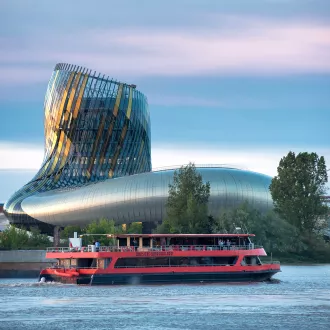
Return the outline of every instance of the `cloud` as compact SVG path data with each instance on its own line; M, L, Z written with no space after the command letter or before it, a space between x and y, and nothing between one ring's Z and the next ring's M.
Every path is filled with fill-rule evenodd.
M0 169L0 203L4 203L13 193L21 188L33 178L37 171L38 170L24 169L5 169L7 170Z
M13 42L3 37L0 43L4 46L0 52L0 83L29 83L49 79L50 69L57 62L67 62L85 66L94 70L110 73L114 76L132 79L138 76L194 76L217 75L273 75L315 73L330 73L330 25L310 22L267 21L259 18L248 18L232 16L218 16L219 25L202 27L200 23L194 28L173 30L169 29L149 29L124 27L120 29L95 28L97 29L83 28L78 33L74 32L63 35L55 34L33 38L27 36L23 43Z
M154 169L176 165L180 166L192 162L196 164L208 165L221 164L240 168L262 173L272 176L276 175L279 160L291 150L297 153L306 151L319 153L317 154L324 157L329 168L330 166L330 148L311 147L307 148L282 146L265 148L258 146L253 146L245 147L237 145L220 145L188 143L189 144L153 144L152 149L152 164ZM0 170L39 170L43 157L43 147L39 145L4 142L0 142Z
M306 151L315 152L320 156L324 156L329 169L330 167L330 149L314 147L309 148L279 147L269 147L266 149L259 146L254 147L250 146L249 148L240 146L218 146L206 144L192 145L193 144L181 145L165 145L159 144L152 147L152 160L153 170L164 167L170 167L174 165L181 165L193 162L197 165L221 165L240 168L265 174L274 177L277 173L277 167L281 158L291 150L297 153ZM328 186L330 189L330 181Z
M9 169L14 170L22 169L26 170L31 169L39 169L43 159L44 151L42 146L32 144L16 143L4 141L0 141L0 170Z
M0 67L0 72L2 77L0 77L0 85L2 82L5 88L9 85L14 85L26 84L30 85L32 81L32 83L37 83L44 82L48 80L51 74L50 68L35 67L31 67L27 65L20 65L11 64Z
M163 168L173 168L173 166L181 166L193 162L197 165L220 165L238 168L257 172L272 176L276 176L279 160L290 150L297 152L307 151L305 149L299 148L279 147L266 149L259 147L223 146L197 144L177 144L173 145L165 144L154 144L152 148L152 158L153 170ZM29 181L34 175L40 167L43 156L43 150L42 146L31 144L27 144L0 142L0 202L4 202L13 193ZM330 160L330 149L310 147L310 150L324 156L329 168ZM330 182L328 186L330 190Z

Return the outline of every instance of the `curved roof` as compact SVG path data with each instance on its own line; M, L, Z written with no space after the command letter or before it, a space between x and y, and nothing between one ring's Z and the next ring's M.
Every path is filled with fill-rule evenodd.
M104 218L113 219L118 223L127 223L139 221L146 222L160 222L166 215L166 204L168 196L168 185L172 183L174 170L151 172L111 179L70 190L59 190L36 194L22 201L22 209L31 217L50 224L63 226L69 224L86 224L95 219ZM204 182L209 181L211 188L209 203L209 213L216 216L224 210L234 208L247 201L254 207L262 211L270 209L273 205L269 190L271 177L253 172L224 168L195 168L202 175Z

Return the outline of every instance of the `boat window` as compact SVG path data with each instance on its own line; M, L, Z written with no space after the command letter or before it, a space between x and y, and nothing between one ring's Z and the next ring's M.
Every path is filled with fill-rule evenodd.
M255 256L248 256L244 257L241 263L242 266L248 266L261 265L261 261L260 261L259 257Z
M109 265L111 261L111 258L105 258L107 259L101 258L99 259L97 259L97 268L104 269L106 269Z
M119 258L115 264L115 268L119 268L124 267L128 268L133 267L155 267L168 266L169 264L169 258Z
M115 268L120 268L149 267L166 267L173 266L171 267L188 266L208 266L235 265L237 258L236 256L228 257L181 257L159 258L119 258L115 264Z
M96 267L97 261L97 259L89 258L79 258L78 261L77 267L80 268L87 268Z
M68 268L71 266L71 260L69 259L59 259L59 266L63 267Z
M112 258L108 258L104 259L104 268L108 268L108 267L110 264L112 260Z

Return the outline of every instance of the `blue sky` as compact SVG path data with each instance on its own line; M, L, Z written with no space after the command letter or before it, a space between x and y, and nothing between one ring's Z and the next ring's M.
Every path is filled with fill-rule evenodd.
M41 163L43 154L43 102L48 80L56 63L65 62L84 66L106 74L119 80L135 84L148 97L152 124L152 155L153 167L183 164L192 161L198 164L230 164L275 176L278 160L289 151L314 151L325 156L329 166L330 159L330 0L226 0L110 1L78 1L58 0L51 3L41 0L1 0L0 5L0 202L8 198L10 194L31 178Z

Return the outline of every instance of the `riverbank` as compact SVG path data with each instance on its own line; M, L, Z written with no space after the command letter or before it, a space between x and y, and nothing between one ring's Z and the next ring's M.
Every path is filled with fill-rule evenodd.
M40 272L40 270L50 266L57 260L53 259L45 259L46 251L44 250L11 250L9 251L0 251L0 278L34 278L38 276Z

